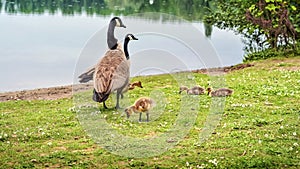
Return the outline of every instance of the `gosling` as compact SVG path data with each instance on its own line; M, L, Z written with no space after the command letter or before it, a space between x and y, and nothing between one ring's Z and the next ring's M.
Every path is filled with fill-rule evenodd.
M128 119L131 115L131 114L136 113L140 113L139 116L139 122L141 122L141 117L143 112L146 112L147 120L148 123L149 121L149 112L155 105L155 101L150 98L142 97L135 101L134 105L131 106L125 109L125 113L126 113Z
M137 87L143 88L141 81L137 81L129 84L128 85L127 87L123 89L121 96L122 100L124 96L123 93L125 93L129 90L133 90L136 86Z
M215 90L211 90L213 89L209 87L208 89L207 87L208 95L209 95L213 97L222 97L231 96L233 94L233 90L231 89L226 88L222 88Z
M188 92L187 93L187 94L192 95L200 95L205 93L205 89L199 86L195 86L190 89L185 86L181 86L180 89L179 94L180 94L184 91Z
M128 90L132 90L136 87L144 88L143 87L141 81L137 81L137 82L130 83L128 87Z

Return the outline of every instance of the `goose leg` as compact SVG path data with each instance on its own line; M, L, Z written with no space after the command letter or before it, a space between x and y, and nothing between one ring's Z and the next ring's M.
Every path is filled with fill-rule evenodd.
M141 122L141 118L142 114L141 112L139 115L139 122Z
M149 121L149 112L146 112L147 120L148 123Z
M104 109L108 109L105 103L105 101L103 101L103 105Z
M121 91L118 90L117 93L117 101L115 109L116 107L116 109L120 109L119 103L119 99L121 94Z

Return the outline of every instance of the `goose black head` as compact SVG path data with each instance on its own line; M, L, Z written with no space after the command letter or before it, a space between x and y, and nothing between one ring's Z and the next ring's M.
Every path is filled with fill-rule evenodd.
M127 34L125 39L132 40L138 40L138 38L137 38L132 34Z
M126 28L126 27L123 23L121 19L118 17L113 17L110 22L114 22L116 27L121 27Z

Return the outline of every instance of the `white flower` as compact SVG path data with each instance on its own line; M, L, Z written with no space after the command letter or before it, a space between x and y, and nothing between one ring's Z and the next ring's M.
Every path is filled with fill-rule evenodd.
M217 162L218 163L216 159L212 159L214 160L209 160L209 162L215 165L216 166L217 166Z
M300 145L298 143L294 143L294 144L292 145L296 147Z
M298 134L295 132L293 132L293 136L296 136Z
M283 129L285 127L281 126L280 125L280 129Z

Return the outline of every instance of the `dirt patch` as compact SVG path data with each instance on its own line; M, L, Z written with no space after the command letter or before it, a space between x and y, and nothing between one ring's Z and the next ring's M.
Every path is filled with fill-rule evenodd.
M2 102L14 100L54 100L62 98L71 98L72 96L72 91L74 86L74 90L78 91L79 90L85 90L91 87L91 84L79 84L81 85L72 86L72 85L57 87L43 88L31 90L18 91L14 92L10 92L0 93L0 102Z
M72 96L72 90L79 91L84 90L91 89L92 85L92 83L84 83L86 84L81 84L74 86L71 85L58 87L43 88L31 90L29 90L10 92L0 93L0 102L19 100L54 100L64 98L71 98ZM199 69L192 72L200 73L202 73L219 74L226 73L231 71L238 70L253 66L253 64L239 64L239 65L227 67L219 68L203 69Z
M221 74L229 72L243 69L254 66L254 64L247 63L245 64L240 64L233 66L223 67L217 68L201 69L196 70L192 71L195 73L210 74Z

